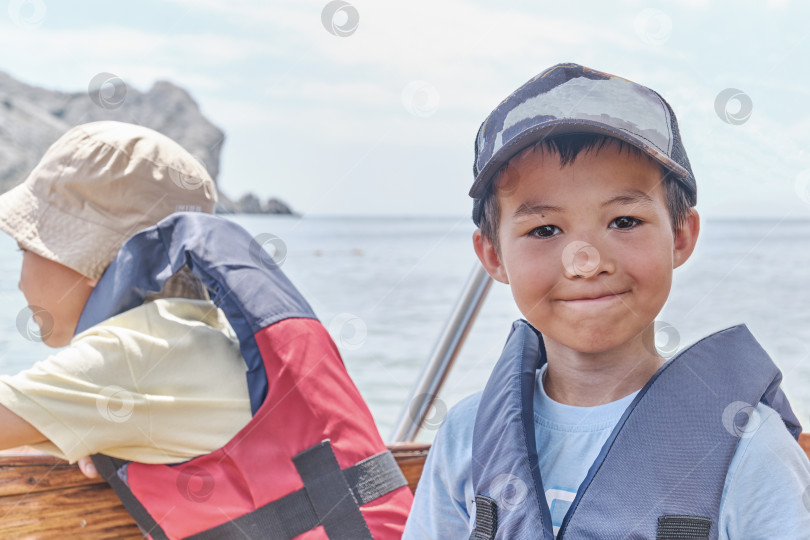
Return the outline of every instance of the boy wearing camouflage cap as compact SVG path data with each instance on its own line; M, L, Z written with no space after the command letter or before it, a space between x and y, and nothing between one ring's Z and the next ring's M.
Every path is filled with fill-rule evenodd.
M779 387L781 374L743 325L709 335L667 362L656 352L654 320L669 296L673 270L690 258L699 234L695 181L671 107L657 93L633 82L575 64L561 64L549 68L511 94L483 121L476 140L473 189L474 249L491 277L508 285L525 320L516 322L484 391L463 400L450 411L432 446L405 532L405 539L644 538L804 538L810 530L810 512L803 502L810 484L810 464L795 439L802 429Z

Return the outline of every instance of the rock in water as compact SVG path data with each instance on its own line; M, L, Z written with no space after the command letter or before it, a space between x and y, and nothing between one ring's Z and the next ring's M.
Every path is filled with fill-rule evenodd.
M93 79L87 91L69 93L44 89L25 84L0 71L0 192L6 191L23 180L52 143L74 125L101 120L114 120L139 124L156 130L175 140L204 163L213 179L217 180L220 163L220 153L224 138L224 132L202 115L197 104L185 90L167 81L157 81L148 92L141 92L111 74L102 74Z

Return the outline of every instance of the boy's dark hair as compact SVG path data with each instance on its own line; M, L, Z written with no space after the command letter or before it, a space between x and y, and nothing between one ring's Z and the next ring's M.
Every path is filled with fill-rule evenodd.
M619 152L627 151L635 156L650 160L659 167L664 185L664 193L674 234L676 234L685 221L691 207L689 195L678 180L665 168L636 147L619 139L605 135L593 133L582 133L580 134L567 134L542 139L526 149L554 152L560 157L560 167L573 163L581 152L593 151L598 152L609 143L617 143ZM508 171L510 160L500 168L495 175L489 191L484 197L481 204L483 209L479 226L482 235L490 241L499 255L498 226L500 215L500 208L497 195L498 187L501 180Z
M160 292L149 295L145 298L144 302L148 302L160 298L185 298L195 300L211 300L206 288L203 284L191 271L188 267L183 267L166 281L163 288Z

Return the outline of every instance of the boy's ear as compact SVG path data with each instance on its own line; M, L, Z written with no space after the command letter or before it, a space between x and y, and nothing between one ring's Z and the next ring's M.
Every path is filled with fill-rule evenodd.
M695 247L699 233L700 227L700 220L698 212L695 208L691 208L686 218L675 236L673 255L673 269L678 267L684 263L691 255Z
M508 277L496 249L490 240L482 234L480 229L476 229L473 235L473 240L475 252L484 268L493 279L505 284L509 283Z

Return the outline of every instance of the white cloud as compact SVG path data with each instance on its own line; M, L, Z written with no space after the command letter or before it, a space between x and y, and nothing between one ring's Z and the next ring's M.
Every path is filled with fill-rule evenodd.
M725 186L737 177L758 196L768 195L752 179L770 173L773 178L792 178L808 161L803 149L808 146L807 77L793 65L807 55L809 45L795 4L773 3L782 18L773 25L757 25L768 10L751 8L732 10L708 2L664 3L659 6L672 23L670 34L655 33L653 42L639 35L635 21L648 2L534 5L515 3L510 8L452 0L437 2L419 0L401 4L353 0L361 19L356 32L348 37L335 37L323 27L320 13L327 1L170 0L188 11L179 31L159 31L152 27L105 26L101 20L86 28L54 28L46 24L29 32L6 23L0 30L0 47L21 53L7 56L3 67L27 82L74 91L83 89L95 72L111 71L144 91L158 78L185 85L210 117L237 141L279 130L291 135L276 142L279 166L293 168L294 145L305 141L317 155L336 145L343 149L379 144L392 148L415 149L436 168L453 171L458 156L471 159L472 136L483 117L511 91L544 68L561 61L574 61L626 77L659 90L676 109L706 202L723 197L712 185ZM731 86L743 88L755 101L754 115L748 124L730 132L713 111L718 90ZM438 96L438 108L424 118L408 114L400 95L411 81L426 81ZM262 168L262 160L237 145L227 145L224 166L238 167L240 176L250 177L248 167ZM317 181L328 174L326 164L316 164L310 172ZM754 35L744 31L753 25L762 31ZM437 213L446 206L436 202Z

